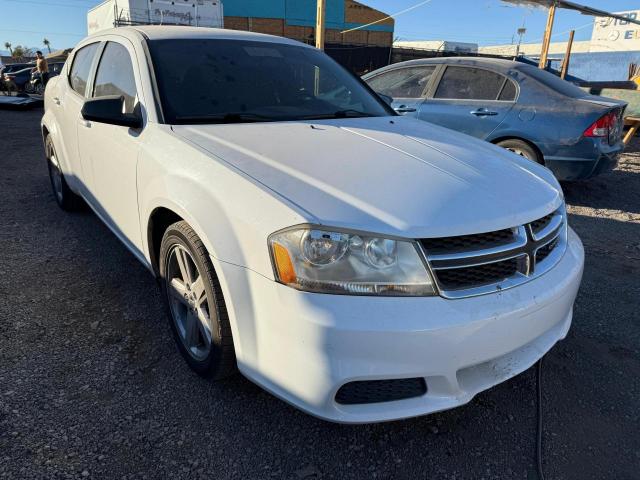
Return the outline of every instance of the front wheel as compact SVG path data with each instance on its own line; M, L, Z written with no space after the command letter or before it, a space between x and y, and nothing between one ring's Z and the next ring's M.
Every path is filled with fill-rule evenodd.
M532 146L525 142L521 140L515 139L509 139L497 143L497 145L525 158L538 163L542 164L543 162L538 153Z
M236 362L232 334L221 287L206 249L198 236L186 222L181 221L172 225L166 230L161 244L159 260L160 273L163 295L167 308L174 337L180 352L191 368L202 376L219 380L236 372Z

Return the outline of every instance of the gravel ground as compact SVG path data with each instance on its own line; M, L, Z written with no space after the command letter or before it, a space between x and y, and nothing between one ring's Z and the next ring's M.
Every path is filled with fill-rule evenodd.
M0 478L24 479L37 478L230 478L251 479L446 478L451 479L536 478L533 460L535 425L533 369L476 397L470 404L448 412L406 421L364 426L344 426L321 422L286 405L239 376L220 383L210 383L191 373L175 349L154 280L92 213L66 214L57 208L50 192L38 129L41 111L13 112L0 112L0 245ZM545 432L545 468L548 479L638 479L640 467L640 156L637 143L614 172L589 181L566 186L572 225L584 240L587 252L586 272L569 338L553 349L544 365Z

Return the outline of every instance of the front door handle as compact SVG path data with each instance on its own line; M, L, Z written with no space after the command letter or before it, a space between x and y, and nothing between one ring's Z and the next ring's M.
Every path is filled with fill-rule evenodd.
M53 101L56 105L60 105L61 103L60 98L56 97L55 98L54 96Z
M413 107L409 107L405 105L402 105L393 109L398 113L407 113L416 112L417 110L417 108Z
M479 108L479 109L471 111L470 114L480 117L485 116L494 116L498 115L498 112L487 110L489 109L483 108Z

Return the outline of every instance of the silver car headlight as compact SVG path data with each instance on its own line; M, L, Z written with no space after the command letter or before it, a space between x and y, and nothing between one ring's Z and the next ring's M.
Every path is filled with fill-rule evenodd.
M381 236L313 227L301 226L274 233L268 238L276 279L281 283L300 290L311 292L337 294L395 296L430 296L436 294L433 281L415 243Z

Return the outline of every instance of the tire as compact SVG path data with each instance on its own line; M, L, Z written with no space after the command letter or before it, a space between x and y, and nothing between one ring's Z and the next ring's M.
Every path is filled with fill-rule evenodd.
M509 139L497 143L497 145L530 160L540 164L544 164L538 153L531 145L521 140L515 139Z
M23 86L23 91L28 94L30 94L34 93L33 83L32 85L30 81L27 81Z
M60 208L69 212L80 210L83 204L83 200L70 189L65 179L60 166L51 137L47 136L45 142L45 149L48 168L50 181L55 199Z
M168 227L162 239L159 258L159 267L162 293L174 338L180 352L192 370L206 378L217 380L233 375L237 370L236 360L231 329L222 291L217 277L207 251L199 237L186 222L180 221Z
M35 88L35 93L39 95L44 95L45 88L43 84L42 83L38 83Z

